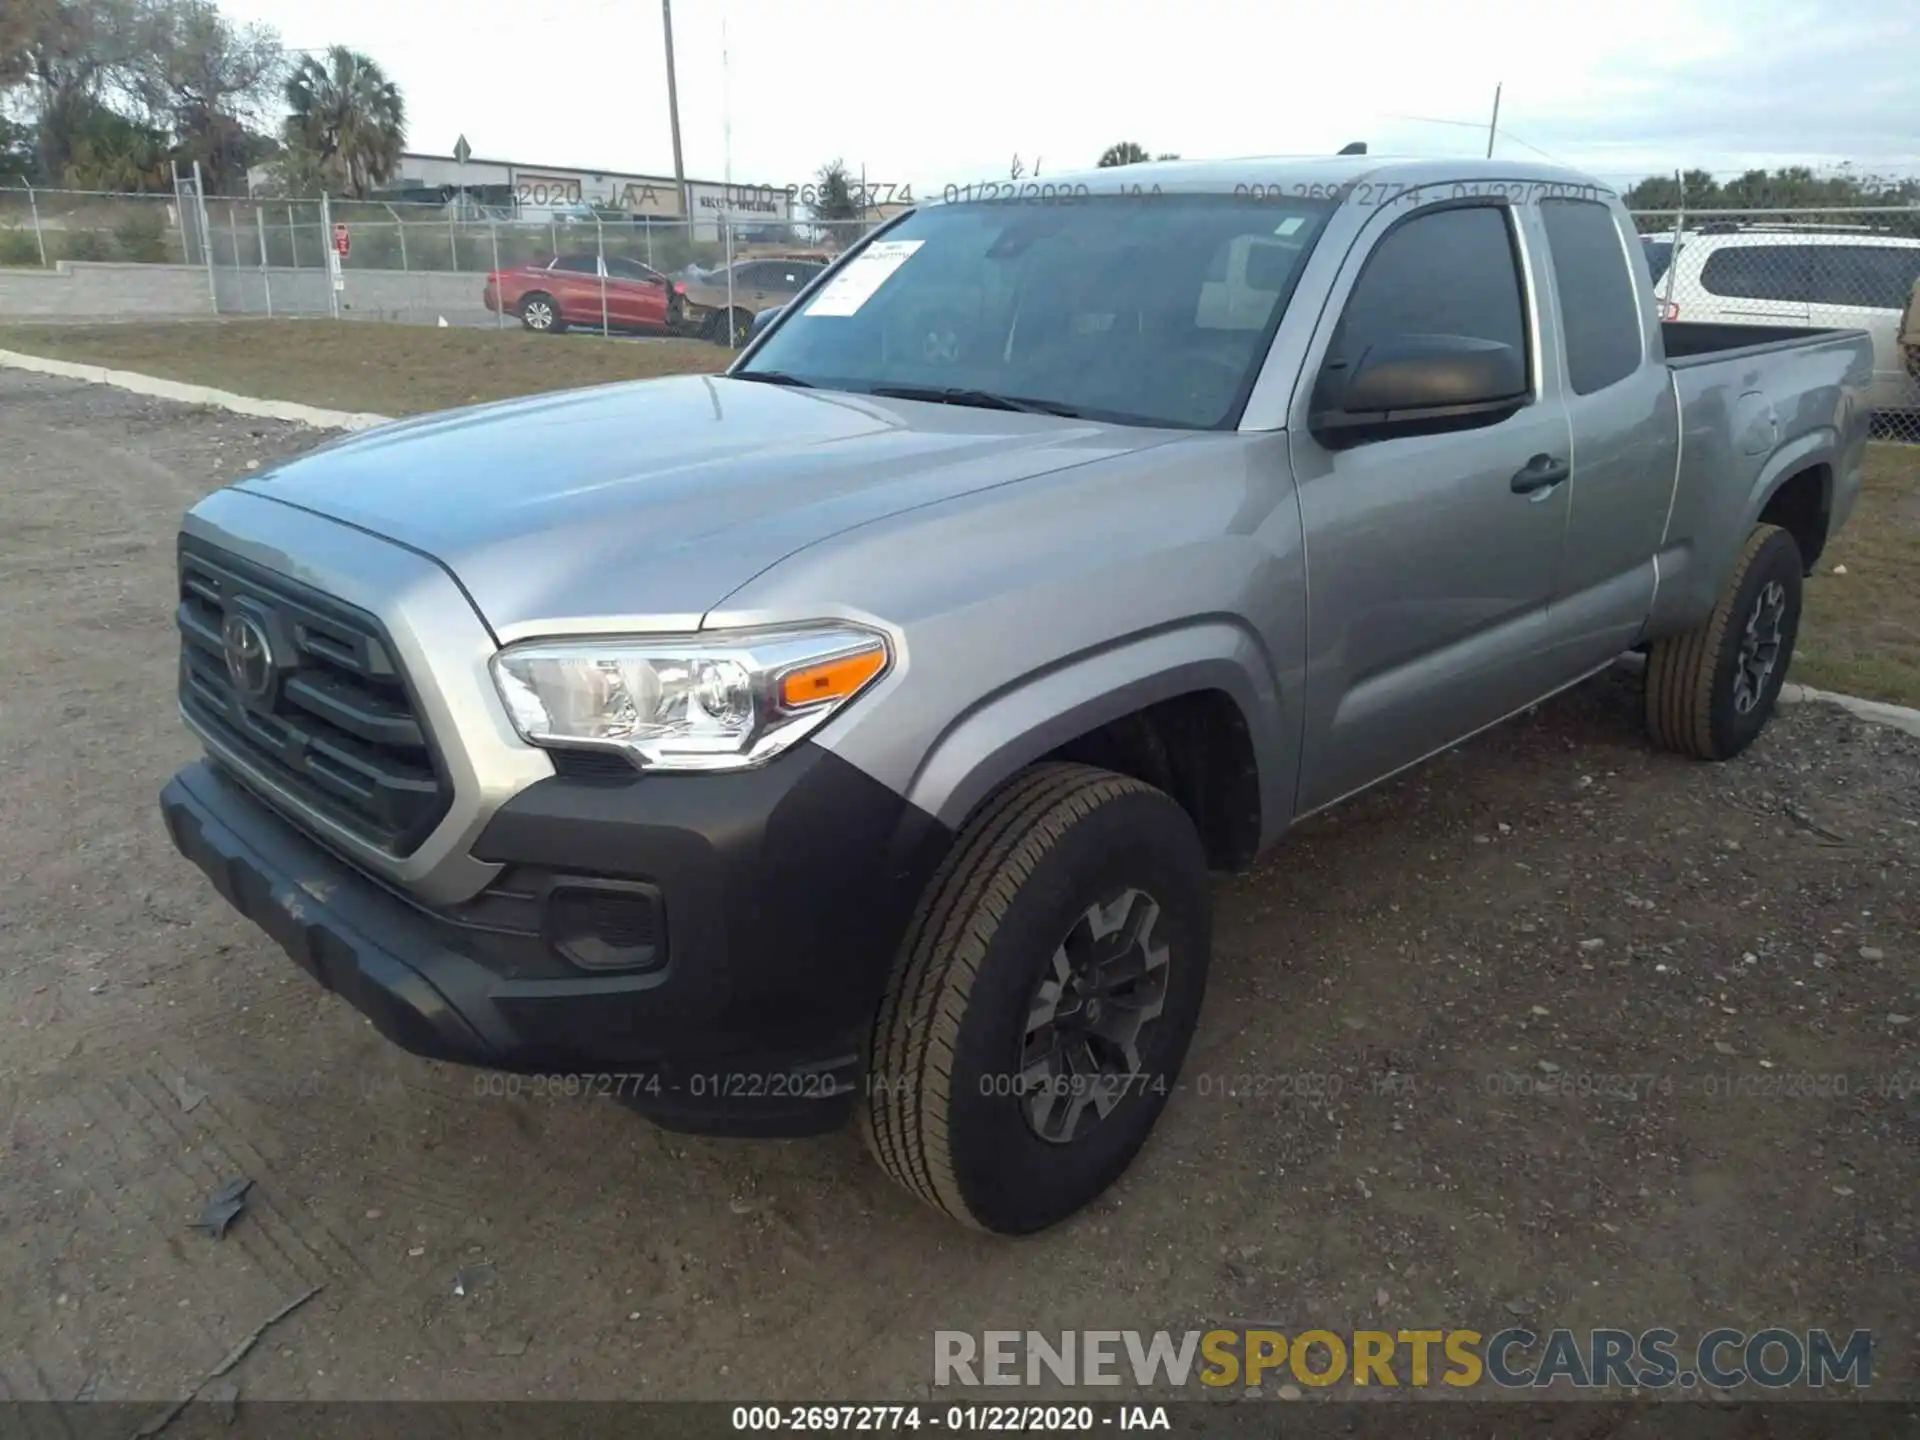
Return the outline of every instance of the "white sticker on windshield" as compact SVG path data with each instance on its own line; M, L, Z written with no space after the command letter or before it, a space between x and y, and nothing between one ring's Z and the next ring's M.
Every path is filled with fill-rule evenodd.
M875 241L843 268L802 313L811 316L849 316L855 314L877 291L883 283L925 243L921 240Z
M1296 216L1285 219L1275 227L1274 234L1282 236L1292 235L1304 224L1303 218Z

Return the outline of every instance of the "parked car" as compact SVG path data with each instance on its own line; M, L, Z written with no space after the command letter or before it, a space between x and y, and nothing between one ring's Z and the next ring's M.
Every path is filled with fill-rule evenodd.
M624 257L579 253L557 255L536 263L489 273L482 297L487 310L516 315L527 329L542 333L560 333L572 326L666 333L681 327L685 304L685 285L640 262Z
M1860 327L1873 336L1875 378L1870 402L1876 410L1920 411L1920 385L1909 371L1899 338L1902 317L1920 277L1920 239L1871 226L1726 225L1724 229L1710 225L1686 231L1674 260L1673 232L1642 237L1662 303L1662 319L1770 327Z
M685 281L686 326L704 338L737 348L745 344L750 334L753 317L758 311L788 303L829 265L826 258L746 258Z
M179 536L180 710L207 753L166 784L160 803L171 838L229 900L397 1044L438 1059L548 1077L545 1092L616 1096L670 1128L739 1134L805 1134L857 1118L871 1153L909 1191L961 1222L1000 1233L1039 1230L1094 1199L1128 1167L1174 1090L1201 1012L1211 950L1208 869L1241 870L1308 817L1644 648L1645 722L1655 744L1705 761L1737 758L1766 726L1794 651L1804 579L1855 505L1867 441L1872 342L1862 330L1652 323L1652 293L1619 198L1569 171L1499 159L1414 163L1355 157L1107 169L1056 182L1076 203L965 202L922 207L873 235L766 327L728 371L541 396L393 424L289 460L195 504Z

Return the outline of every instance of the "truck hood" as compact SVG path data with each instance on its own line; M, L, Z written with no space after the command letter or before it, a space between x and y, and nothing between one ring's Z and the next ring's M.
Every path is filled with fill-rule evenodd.
M776 386L715 376L686 376L547 395L409 420L332 442L237 488L359 527L435 558L457 577L500 640L585 631L695 629L706 611L783 557L847 529L917 506L1170 442L1185 433Z

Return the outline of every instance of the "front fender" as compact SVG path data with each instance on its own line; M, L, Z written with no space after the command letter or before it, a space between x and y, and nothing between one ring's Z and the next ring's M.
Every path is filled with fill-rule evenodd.
M1244 625L1226 618L1210 618L1131 637L1021 678L970 707L945 729L912 776L908 796L913 805L956 830L981 801L1022 768L1077 737L1148 705L1198 692L1220 690L1237 705L1249 729L1257 764L1263 837L1269 839L1285 825L1293 795L1302 715L1294 696L1282 693L1262 644Z

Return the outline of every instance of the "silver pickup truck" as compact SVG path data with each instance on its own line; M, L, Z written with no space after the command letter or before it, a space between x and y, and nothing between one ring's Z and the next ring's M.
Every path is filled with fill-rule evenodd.
M1209 959L1209 870L1243 867L1300 820L1642 649L1653 743L1707 761L1738 756L1767 721L1793 649L1803 580L1854 502L1866 441L1873 352L1864 333L1660 327L1642 250L1617 196L1574 173L1532 165L1344 158L1134 166L1036 184L971 187L900 217L843 257L762 329L729 372L556 394L418 419L341 441L212 495L187 514L179 541L180 710L207 753L166 785L161 804L174 843L301 965L409 1050L624 1101L668 1127L744 1135L814 1132L856 1117L878 1162L911 1191L964 1223L1009 1234L1048 1226L1100 1194L1128 1166L1169 1097L1200 1015Z

